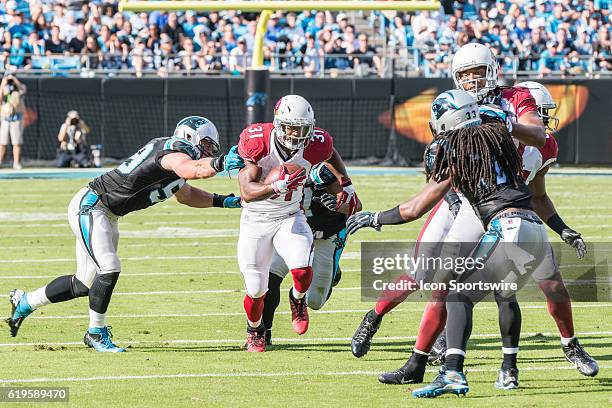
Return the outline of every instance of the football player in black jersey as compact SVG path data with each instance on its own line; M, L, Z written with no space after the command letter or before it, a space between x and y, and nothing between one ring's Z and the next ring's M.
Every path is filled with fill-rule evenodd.
M401 224L418 219L440 201L451 187L463 193L481 219L486 231L469 257L475 260L484 259L483 268L476 267L456 276L454 282L474 285L471 289L460 290L450 285L446 304L447 314L447 342L446 365L431 384L412 392L414 397L436 397L445 393L466 394L469 389L463 370L465 351L472 327L473 306L491 292L493 282L501 289L495 291L496 296L511 298L537 268L553 271L552 265L547 265L546 251L549 246L546 229L531 207L531 194L521 176L521 160L506 126L502 123L481 124L479 112L475 99L462 90L451 90L438 95L432 106L432 128L436 134L436 151L427 167L428 184L413 198L387 211L358 213L347 220L347 231L351 234L364 227L380 229L382 225ZM428 281L428 276L420 276L417 270L415 284ZM507 267L511 261L513 268ZM508 285L500 286L505 281Z
M312 168L304 188L304 196L303 207L307 217L307 221L313 232L313 257L312 261L313 273L312 282L306 294L306 303L309 308L317 310L321 309L330 296L333 288L339 282L341 275L339 261L347 240L346 225L347 215L361 210L361 202L356 198L352 208L349 204L338 205L337 195L343 191L336 176L325 163L320 163ZM272 327L275 311L280 303L280 288L282 281L289 271L283 259L275 252L271 265L268 285L268 289L264 302L263 322L266 329L266 345L272 345Z
M84 296L89 296L89 327L84 337L85 344L101 352L122 352L126 350L113 344L106 320L106 314L113 290L121 270L120 261L117 255L118 235L118 219L126 214L149 207L174 195L180 203L197 208L219 207L240 208L240 197L213 194L186 184L185 180L214 177L220 171L242 168L244 164L234 147L226 154L216 156L219 151L219 136L215 125L204 117L191 116L183 119L178 123L173 136L153 139L115 169L96 178L74 196L69 205L68 215L71 228L77 239L76 253L77 263L77 273L59 277L39 289L26 293L22 290L14 289L10 295L12 311L7 321L10 327L12 336L16 336L23 320L34 310L47 304L61 302Z

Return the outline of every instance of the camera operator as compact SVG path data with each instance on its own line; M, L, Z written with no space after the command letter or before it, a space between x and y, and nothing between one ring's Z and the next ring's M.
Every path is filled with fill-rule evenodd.
M78 167L91 167L92 161L91 151L87 143L87 136L90 132L89 128L86 124L80 117L78 112L74 110L68 113L65 121L62 125L58 134L58 140L60 143L57 160L57 167L69 167L73 164Z
M25 111L24 96L26 92L26 86L20 82L17 78L10 74L4 76L0 84L0 95L1 99L0 114L0 166L4 157L10 140L13 151L13 169L22 169L21 160L21 147L23 143L23 116Z

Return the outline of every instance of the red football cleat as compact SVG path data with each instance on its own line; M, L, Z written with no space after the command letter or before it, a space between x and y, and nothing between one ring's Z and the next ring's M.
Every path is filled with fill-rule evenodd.
M298 300L293 297L291 288L289 292L289 296L292 318L292 325L294 332L300 335L304 334L308 330L309 322L309 317L306 303L304 298Z
M247 327L246 352L265 352L266 347L265 336L265 329L263 325L259 325L261 326L257 328Z

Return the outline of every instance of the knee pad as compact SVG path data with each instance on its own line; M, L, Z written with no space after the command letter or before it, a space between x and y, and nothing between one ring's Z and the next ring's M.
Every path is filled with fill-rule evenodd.
M313 291L312 288L307 292L306 297L306 302L309 308L313 309L314 310L318 310L322 308L325 303L327 299L323 296L323 294L318 291Z
M260 283L256 283L248 284L250 283L245 283L245 291L248 296L254 299L260 298L266 294L268 290L268 288L264 286Z

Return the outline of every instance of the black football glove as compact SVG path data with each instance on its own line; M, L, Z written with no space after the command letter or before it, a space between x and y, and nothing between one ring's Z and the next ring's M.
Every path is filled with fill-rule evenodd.
M336 211L337 200L336 196L329 193L325 193L318 197L313 197L312 200L320 204L326 208L331 211Z
M381 225L376 222L376 213L365 211L353 215L348 218L347 223L347 231L349 234L353 234L362 228L366 227L370 227L380 231Z
M569 245L575 248L577 257L581 259L585 256L586 252L586 245L584 241L581 236L581 234L574 230L570 228L564 228L561 234L561 238Z

